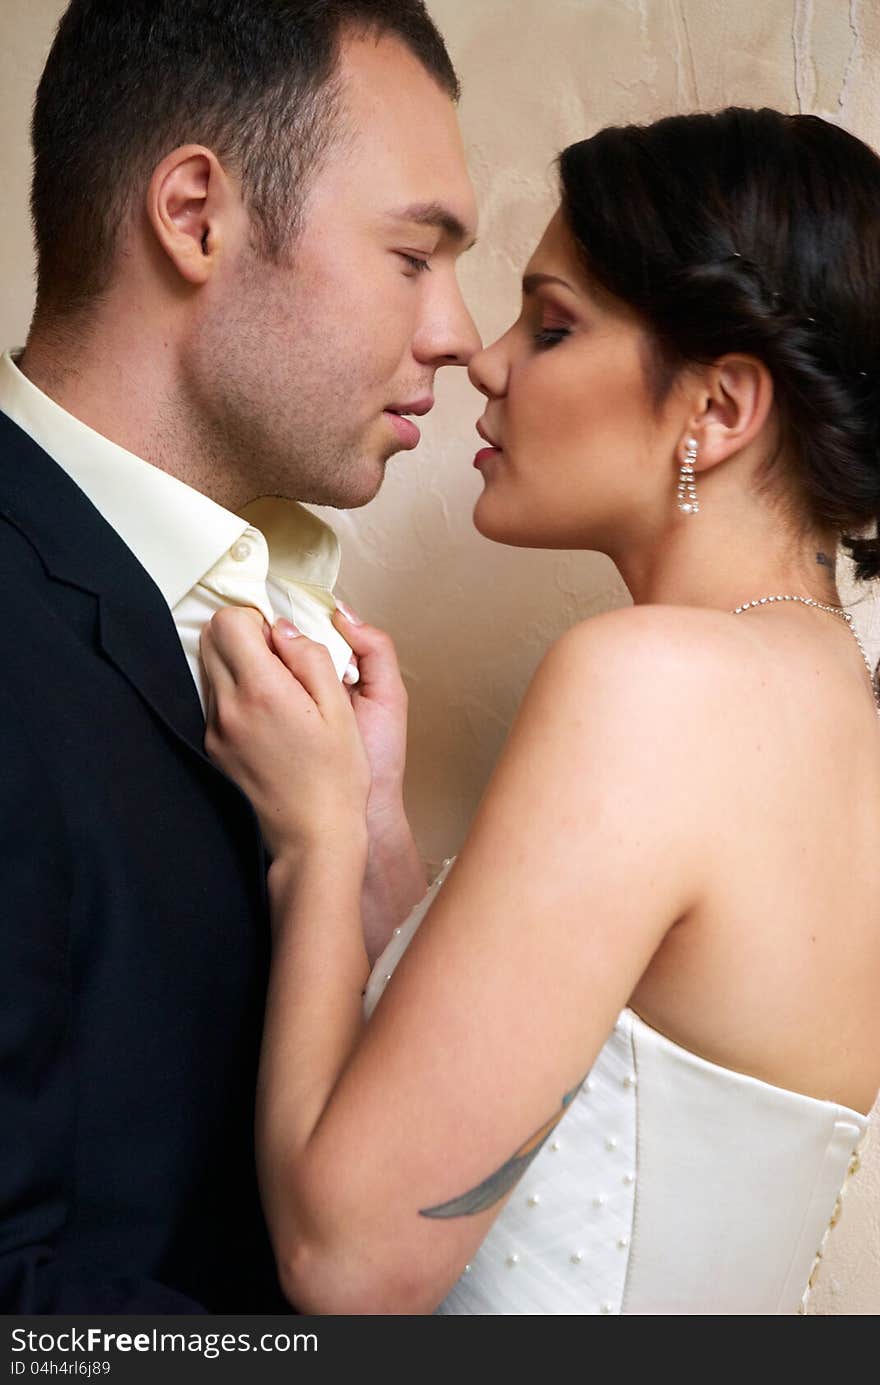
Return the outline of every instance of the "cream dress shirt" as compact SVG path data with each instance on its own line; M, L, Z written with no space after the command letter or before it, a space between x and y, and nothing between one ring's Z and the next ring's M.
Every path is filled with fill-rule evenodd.
M328 647L339 677L356 682L350 648L330 621L335 608L333 591L340 565L339 543L333 529L296 502L274 498L260 499L235 515L196 490L110 441L67 412L31 383L15 364L19 352L0 355L0 408L60 465L128 546L156 584L170 608L204 710L207 690L199 653L200 632L213 613L225 606L254 606L270 623L282 616L292 620L304 634Z

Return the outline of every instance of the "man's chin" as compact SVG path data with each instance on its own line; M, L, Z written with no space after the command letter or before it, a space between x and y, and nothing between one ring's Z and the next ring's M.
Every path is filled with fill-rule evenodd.
M387 463L394 452L368 462L362 459L359 465L346 474L337 477L334 484L328 487L320 496L311 497L311 502L338 509L358 509L370 503L377 495L385 479Z

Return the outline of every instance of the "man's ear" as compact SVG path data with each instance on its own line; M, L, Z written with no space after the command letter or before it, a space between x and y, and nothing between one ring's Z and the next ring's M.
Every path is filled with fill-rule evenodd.
M202 145L187 145L175 149L156 167L149 185L146 209L149 221L158 242L181 277L193 285L206 284L215 269L232 211L233 187L215 155Z

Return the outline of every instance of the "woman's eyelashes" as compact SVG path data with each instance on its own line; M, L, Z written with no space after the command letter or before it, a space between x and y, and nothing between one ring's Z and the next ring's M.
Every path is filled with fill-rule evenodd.
M571 328L560 326L556 327L546 326L533 334L533 339L538 349L546 349L556 345L570 335Z

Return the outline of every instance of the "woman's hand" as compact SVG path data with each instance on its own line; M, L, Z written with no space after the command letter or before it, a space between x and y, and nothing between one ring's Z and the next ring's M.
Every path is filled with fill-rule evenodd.
M257 813L267 846L274 858L344 843L347 851L361 840L366 850L366 810L370 787L370 769L348 692L339 682L327 649L299 634L289 622L281 621L271 630L271 650L251 611L230 608L217 613L202 633L201 652L210 685L205 746L209 755L246 793Z

